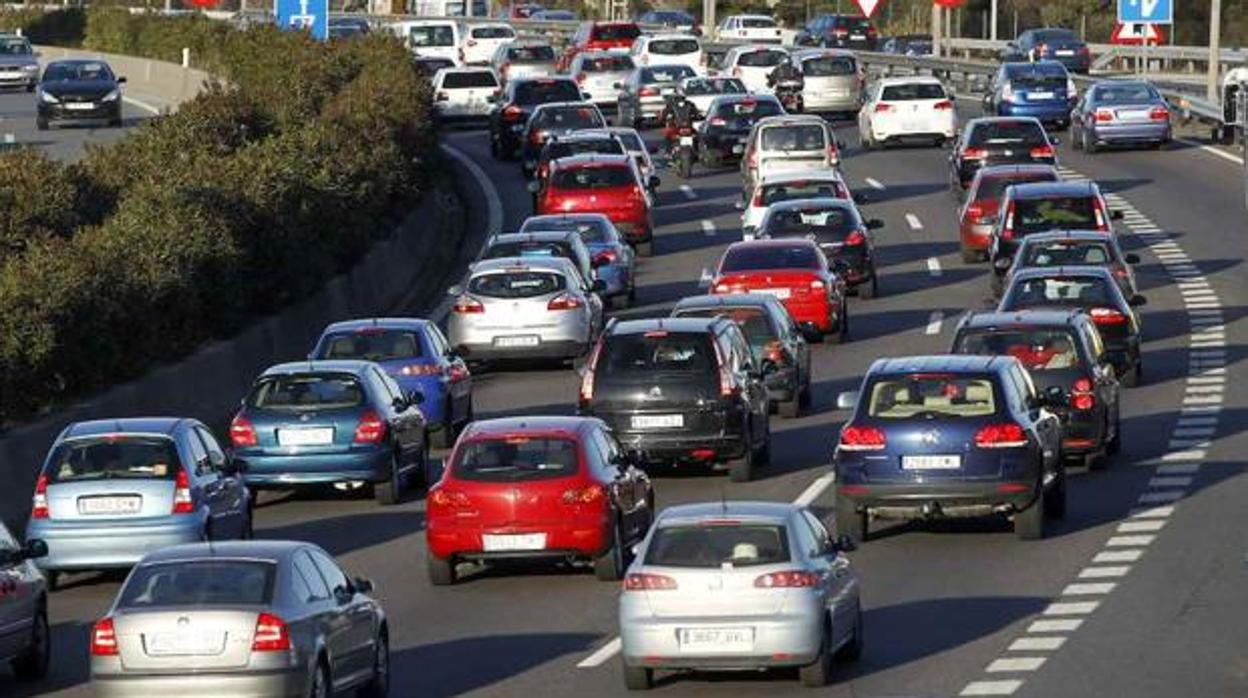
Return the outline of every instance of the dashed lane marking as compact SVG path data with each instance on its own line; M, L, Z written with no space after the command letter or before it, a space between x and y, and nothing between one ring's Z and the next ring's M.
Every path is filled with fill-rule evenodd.
M684 196L688 200L693 200L697 198L697 193L690 185L686 184L679 185L679 189Z
M928 270L931 276L936 277L942 276L943 272L939 259L933 257L929 257L926 262Z
M930 316L925 329L925 335L936 335L940 333L944 315L942 311L933 311Z
M914 213L906 213L905 216L907 223L912 230L919 230L923 229L923 225L919 218Z
M599 666L608 660L621 650L622 642L619 637L615 637L576 665L579 668L590 668Z
M864 180L871 188L878 190L882 190L886 189L885 185L873 178L868 177Z
M709 236L715 236L717 232L715 224L709 220L702 220L701 225L704 235Z

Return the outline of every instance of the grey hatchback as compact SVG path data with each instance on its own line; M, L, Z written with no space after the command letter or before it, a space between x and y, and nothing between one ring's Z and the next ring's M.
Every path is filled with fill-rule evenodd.
M39 679L46 675L50 654L50 636L47 612L47 590L45 580L32 561L46 555L47 549L43 541L33 540L20 547L4 524L0 522L0 667L7 661L17 679L28 680Z
M389 646L387 621L381 605L371 597L372 583L362 578L350 579L324 550L312 544L292 541L248 541L213 544L205 543L176 546L148 555L133 569L105 617L95 623L90 638L92 684L99 696L293 696L321 698L354 688L366 696L385 696L389 686Z

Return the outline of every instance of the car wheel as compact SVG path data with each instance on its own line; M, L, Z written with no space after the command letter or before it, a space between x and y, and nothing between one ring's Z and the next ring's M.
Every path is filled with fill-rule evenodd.
M802 409L805 410L810 408L812 404L812 393L809 382L809 378L807 377L806 382L802 387L799 396L799 404Z
M653 255L653 240L649 240L644 242L640 242L635 245L636 254L640 257L649 257Z
M770 419L767 417L767 423L764 434L764 442L754 456L754 463L758 465L766 465L770 463L772 438L770 427Z
M628 294L618 294L610 298L612 310L622 310L627 308L631 302Z
M623 667L623 674L625 686L627 690L649 690L653 684L653 670L645 667L633 667L624 662Z
M858 297L864 300L872 299L878 295L878 279L873 268L872 268L870 282L866 284L862 284L857 287Z
M50 633L45 609L39 608L31 628L31 634L28 646L11 664L13 671L20 680L36 680L45 677L48 669L51 651Z
M1086 153L1090 155L1094 154L1098 151L1098 147L1094 139L1086 129L1082 131L1082 149Z
M594 560L594 569L595 577L601 581L618 581L622 576L625 566L623 556L624 552L621 540L618 521L612 525L612 536L610 548Z
M1132 388L1137 387L1140 383L1142 376L1142 367L1138 359L1127 372L1121 377L1121 383L1123 387Z
M391 464L388 480L374 485L374 494L376 502L385 506L395 505L399 503L401 498L401 469L400 458L396 453Z
M434 586L449 586L455 584L457 580L457 564L454 559L442 559L435 556L431 553L427 553L426 560L427 573L430 583Z
M799 668L799 676L802 686L809 688L818 688L826 686L830 682L832 671L832 656L829 650L830 642L829 633L825 630L823 642L817 659L811 664Z
M1055 480L1045 492L1043 496L1044 504L1044 515L1051 519L1061 519L1065 517L1067 506L1067 478L1064 466L1059 466L1059 471Z
M1106 455L1117 455L1121 450L1121 429L1120 418L1116 417L1114 424L1114 433L1112 438L1106 443Z
M866 542L869 535L869 517L866 511L859 512L851 499L837 495L836 499L835 520L837 536L843 535L858 543Z
M1015 514L1013 525L1016 536L1023 540L1036 540L1044 538L1045 503L1046 496L1039 496L1034 501L1031 506Z
M390 677L390 663L388 637L384 634L380 634L377 638L375 645L375 652L373 674L371 679L360 691L360 695L366 698L384 698L389 695Z
M754 455L753 448L753 444L748 444L742 456L728 461L729 476L730 482L741 483L750 481L752 477ZM748 433L749 427L746 428Z
M327 669L323 659L318 659L309 694L311 698L329 698L330 694L330 681Z
M439 429L431 435L431 447L439 449L446 449L453 445L455 438L455 428L453 403L448 396L446 408L446 413L444 421Z
M49 121L45 118L37 118L36 123L37 129L41 131L46 131L49 127Z
M855 622L853 634L850 639L836 654L836 658L848 661L855 661L859 659L863 652L865 641L865 631L863 617L860 602L855 602Z

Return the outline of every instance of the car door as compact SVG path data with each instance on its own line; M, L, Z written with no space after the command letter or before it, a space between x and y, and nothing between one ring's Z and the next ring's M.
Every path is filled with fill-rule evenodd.
M625 543L635 539L635 494L626 469L619 466L618 461L614 460L601 428L596 426L590 428L586 434L585 453L588 459L587 470L594 479L604 484L608 489L620 520L620 530L621 540Z
M317 548L310 548L308 552L317 569L325 580L336 606L337 615L343 619L343 670L335 675L335 687L341 687L345 681L354 684L365 680L371 675L374 664L374 647L376 635L375 622L375 603L367 596L356 592L353 584L333 559L325 552Z
M213 530L223 534L227 531L234 537L241 538L245 534L248 503L247 491L242 479L236 472L229 471L227 458L222 448L207 428L200 424L195 424L191 429L192 437L199 439L208 456L208 464L215 476L215 482L211 486L217 489L213 512L214 519Z
M1061 430L1060 423L1056 415L1038 404L1038 395L1030 376L1019 364L1012 365L1007 373L1018 397L1010 400L1010 404L1020 406L1027 418L1034 425L1042 446L1044 461L1044 467L1048 470L1050 462L1057 462L1057 457L1060 452Z
M228 494L219 473L214 469L202 440L190 428L184 427L179 430L178 440L183 443L190 456L188 475L195 488L199 491L202 503L208 510L208 534L211 539L228 539L232 533L232 522L229 517Z
M409 403L396 382L377 367L372 367L371 372L373 381L376 385L378 399L387 403L384 407L390 416L391 426L394 430L397 444L401 452L404 464L411 464L418 461L422 447L424 419L416 404ZM403 410L395 409L395 399L403 400Z
M472 377L463 358L454 353L441 329L435 325L430 325L427 330L430 342L435 351L441 356L448 382L448 393L452 400L454 420L467 420L471 415Z
M1096 399L1106 406L1106 414L1110 425L1118 424L1120 401L1120 385L1112 365L1105 356L1103 343L1097 330L1090 321L1080 326L1079 333L1092 366L1096 384Z
M29 639L37 605L38 577L31 570L31 565L25 560L11 564L0 563L0 662L12 657L24 650ZM0 556L4 556L20 549L20 545L0 522Z
M350 618L342 612L330 586L312 558L312 548L301 548L292 555L292 569L311 592L306 604L313 616L313 624L328 655L331 675L336 679L349 675L351 658Z
M750 406L754 443L759 445L766 437L769 407L766 388L761 378L751 352L738 326L734 323L727 327L725 334L731 348L730 366L734 372L740 385L745 386L747 393L746 398Z
M819 551L812 559L818 568L825 587L825 603L832 615L833 643L836 647L848 640L857 621L857 582L847 559L835 549L832 538L821 520L807 509L802 509L798 515L815 541L815 550Z
M623 451L608 429L604 427L596 427L594 439L602 453L602 460L608 474L616 482L626 502L624 536L626 542L639 541L645 534L648 523L647 500L648 492L644 485L643 475L634 465L625 458Z

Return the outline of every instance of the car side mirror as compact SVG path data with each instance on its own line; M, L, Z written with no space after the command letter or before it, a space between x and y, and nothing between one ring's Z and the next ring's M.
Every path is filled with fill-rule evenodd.
M993 262L993 266L1000 271L1007 271L1012 265L1012 259L1009 257L999 257Z
M1054 136L1049 138L1051 145L1056 146L1061 144L1061 138Z
M1110 211L1110 216L1111 220L1123 220L1124 214L1122 210L1115 209Z
M704 267L700 275L698 283L699 288L710 288L712 284L714 277L710 270Z
M1147 300L1144 296L1140 295L1135 295L1129 300L1129 305L1133 307L1138 307L1143 306L1147 304Z
M536 181L531 181L527 183L526 188L530 193L535 194L539 193L540 189L540 183Z
M592 100L592 96L589 92L583 91L582 90L581 95L582 99L588 101Z
M373 580L363 577L355 577L352 581L355 591L362 594L372 594L375 590L375 586Z
M653 190L657 190L661 184L661 179L656 175L652 175L649 177L648 184L649 188Z
M403 412L409 407L411 403L403 397L394 397L390 406L397 412Z
M745 205L743 201L736 201L734 204L735 209L739 211L743 210L745 209Z
M340 604L345 604L350 602L354 596L353 590L346 585L338 585L333 591L334 599Z
M852 538L845 534L841 534L831 543L832 553L847 553L857 550L857 545Z
M1044 389L1043 394L1043 403L1047 406L1058 407L1066 405L1068 401L1068 396L1061 386L1053 385Z
M463 288L458 285L453 285L448 288L446 292L448 296L458 296L463 294Z
M1140 264L1140 258L1137 254L1129 253L1124 256L1124 260L1129 264Z
M118 84L123 84L127 82L127 78L123 76L116 78L117 85Z
M607 291L608 287L606 281L602 279L594 279L591 285L591 291L595 293L602 293Z
M836 406L838 410L851 410L855 408L859 399L859 391L846 391L838 394Z
M23 547L19 552L23 559L28 560L40 559L46 557L49 553L48 544L42 539L32 539L27 541Z
M884 221L880 219L870 219L866 221L866 227L871 230L883 229L884 225Z

